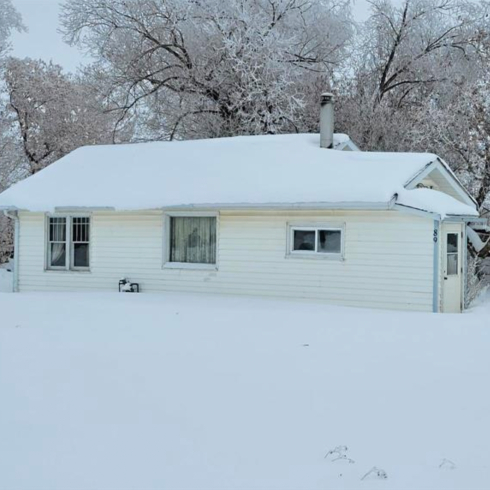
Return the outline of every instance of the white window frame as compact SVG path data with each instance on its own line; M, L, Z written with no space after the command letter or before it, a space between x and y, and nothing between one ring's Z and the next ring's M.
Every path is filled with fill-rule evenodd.
M309 259L320 260L344 260L345 238L345 223L287 223L287 244L286 257L289 258ZM339 231L341 234L341 241L340 252L331 253L327 252L321 252L317 251L318 243L318 231ZM304 250L294 250L294 231L315 231L315 250L310 251Z
M53 214L46 214L45 223L45 271L58 272L90 272L90 268L92 261L92 215L85 213L73 213L71 214L59 213ZM49 239L50 225L50 218L66 218L66 263L64 267L54 266L54 267L50 265L50 243ZM89 267L74 267L74 255L72 222L73 218L89 218Z
M53 271L65 271L68 263L69 243L70 239L69 238L67 225L68 223L68 219L66 216L58 215L49 215L46 219L46 231L45 235L46 239L46 256L45 269ZM60 218L65 219L65 266L51 266L51 244L53 243L50 239L50 218Z
M163 263L162 267L165 269L179 269L202 270L211 270L218 271L219 255L219 212L176 212L164 212L163 235ZM191 218L196 217L201 217L216 218L216 263L214 264L186 263L188 262L170 262L170 236L171 218L175 217L187 217Z

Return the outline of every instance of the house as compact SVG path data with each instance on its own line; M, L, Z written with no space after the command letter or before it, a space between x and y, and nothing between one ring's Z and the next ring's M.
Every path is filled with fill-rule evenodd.
M333 104L331 94L322 95L320 134L233 137L220 139L86 147L78 149L37 174L9 188L0 195L0 208L15 221L15 291L115 291L122 276L140 284L142 292L180 291L253 295L320 300L341 305L455 313L463 310L467 226L481 222L475 202L443 160L432 154L361 152L346 135L333 134Z

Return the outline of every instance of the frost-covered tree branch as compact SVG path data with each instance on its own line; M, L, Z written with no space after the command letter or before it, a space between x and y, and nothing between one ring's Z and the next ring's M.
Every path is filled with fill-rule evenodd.
M90 85L81 77L64 74L60 66L38 60L9 58L5 63L4 76L7 101L6 108L11 113L10 117L13 131L17 130L18 138L26 164L26 174L33 174L80 146L101 143L112 143L114 117L107 112L104 104Z
M62 21L67 41L88 51L97 61L97 69L105 75L106 96L116 103L122 120L140 111L150 116L144 123L146 133L159 137L196 137L241 134L274 133L292 129L290 120L301 126L302 113L308 96L305 92L310 80L322 79L342 62L353 31L347 1L335 0L242 0L195 2L180 0L144 0L138 1L106 0L67 0L63 8Z
M9 38L13 31L25 31L26 29L22 22L21 16L12 4L11 0L0 0L0 58L6 54L10 47Z

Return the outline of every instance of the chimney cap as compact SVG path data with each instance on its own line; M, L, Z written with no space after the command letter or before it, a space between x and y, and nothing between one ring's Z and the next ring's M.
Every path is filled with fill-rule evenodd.
M335 96L331 93L329 92L325 92L321 94L321 103L323 104L328 103L333 101L334 97Z

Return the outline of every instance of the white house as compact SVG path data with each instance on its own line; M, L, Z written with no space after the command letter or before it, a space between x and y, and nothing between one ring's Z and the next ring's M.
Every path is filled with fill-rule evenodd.
M181 291L313 299L343 305L455 313L463 310L467 224L480 222L475 202L442 159L433 154L360 152L346 135L333 135L332 97L323 94L321 134L237 137L208 140L86 147L78 149L37 174L17 184L0 195L0 206L15 222L15 291L115 291L122 276L139 283L142 292Z

